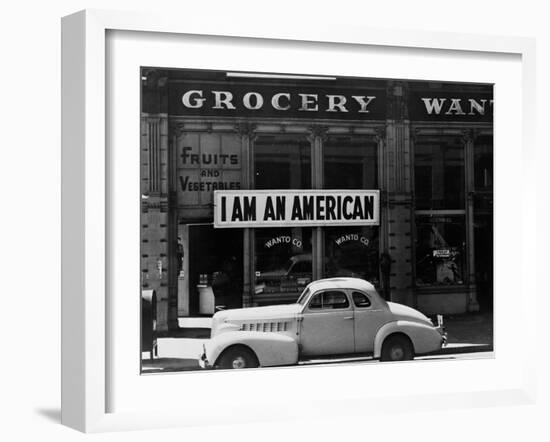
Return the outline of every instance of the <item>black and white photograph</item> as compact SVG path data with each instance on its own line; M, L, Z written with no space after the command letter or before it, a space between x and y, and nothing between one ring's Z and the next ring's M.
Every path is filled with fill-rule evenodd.
M383 362L447 360L493 356L493 84L421 80L166 68L141 67L140 182L140 254L141 308L141 374L276 367L303 367L326 364L377 364Z
M314 0L236 1L25 0L5 3L2 16L2 215L3 364L0 439L9 442L149 442L153 440L238 442L255 437L263 442L426 441L463 442L469 440L547 442L550 411L550 328L546 326L550 303L546 287L550 231L547 227L550 152L546 136L550 112L550 29L545 2L400 0L319 2Z

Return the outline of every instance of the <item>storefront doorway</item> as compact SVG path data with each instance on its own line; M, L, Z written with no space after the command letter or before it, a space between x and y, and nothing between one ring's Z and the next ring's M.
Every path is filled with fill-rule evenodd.
M213 224L180 224L179 232L183 247L183 272L178 279L178 306L179 316L205 316L212 315L218 308L242 308L243 278L243 231L239 229L214 229Z

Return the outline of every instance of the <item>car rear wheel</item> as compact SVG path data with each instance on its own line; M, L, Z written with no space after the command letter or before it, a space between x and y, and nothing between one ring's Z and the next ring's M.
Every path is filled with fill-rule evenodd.
M414 352L412 344L408 338L402 335L395 335L387 337L384 342L382 348L381 357L381 361L397 361L412 360L414 356Z
M228 349L220 356L219 360L218 367L224 369L234 369L251 368L255 368L259 366L257 359L254 353L249 349L245 347L233 347Z

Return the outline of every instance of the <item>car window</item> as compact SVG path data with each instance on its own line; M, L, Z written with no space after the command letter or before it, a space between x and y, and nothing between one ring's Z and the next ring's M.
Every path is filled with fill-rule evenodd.
M298 304L303 305L304 305L309 293L310 292L308 287L306 287L302 293L297 301Z
M321 309L322 307L322 294L317 294L312 297L310 302L309 305L309 309Z
M327 291L313 296L309 305L309 309L320 309L324 310L335 309L343 309L349 307L349 302L347 297L345 293L340 291Z
M353 292L352 295L353 301L356 307L362 308L366 307L370 307L371 305L370 299L363 293L359 292Z

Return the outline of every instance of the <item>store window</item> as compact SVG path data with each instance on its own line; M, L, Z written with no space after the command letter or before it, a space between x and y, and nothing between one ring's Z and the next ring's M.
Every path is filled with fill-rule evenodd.
M466 268L465 187L465 149L463 140L459 137L431 137L420 137L415 146L415 196L416 214L415 219L416 231L415 240L416 262L415 282L417 286L464 285Z
M276 303L279 298L283 303L295 300L307 284L312 281L312 228L292 227L294 228L255 228L255 255L254 259L256 295L268 295L271 303ZM259 135L254 143L255 189L311 189L311 144L305 136L275 135Z
M271 135L260 135L254 143L255 189L311 189L311 145L305 136Z
M329 135L325 141L324 146L324 189L378 189L378 146L373 136L365 136ZM379 281L379 243L378 239L379 227L343 227L327 227L324 231L325 256L324 269L326 277L351 276L365 279L376 285Z
M298 297L306 285L312 281L312 248L311 244L312 228L263 228L255 230L255 275L256 287L255 294L260 295L267 295L280 294L282 300L288 300L294 296Z
M436 216L417 216L416 221L417 240L416 249L416 282L417 286L430 285L443 285L464 284L464 278L466 251L465 223L464 216Z
M463 209L465 198L464 151L464 142L458 137L434 138L423 137L415 146L415 197L416 209L442 210L447 209Z
M324 189L377 189L378 178L377 144L373 137L365 136L342 136L333 135L328 136L324 144Z
M378 253L379 249L378 240L378 227L343 227L335 227L325 228L324 234L325 242L325 277L355 277L367 280L377 286L379 282L379 262Z

